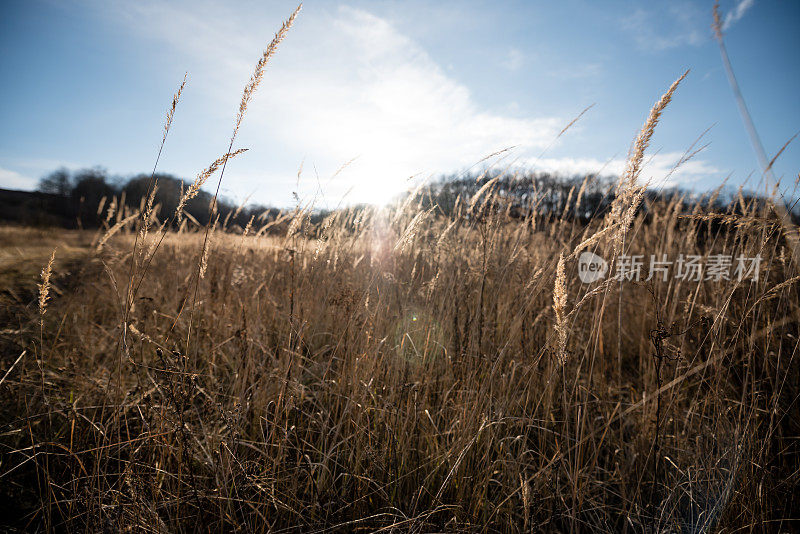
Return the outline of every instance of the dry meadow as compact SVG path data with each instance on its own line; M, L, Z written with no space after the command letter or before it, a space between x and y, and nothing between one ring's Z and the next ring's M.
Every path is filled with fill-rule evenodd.
M120 532L785 532L797 529L800 406L798 265L795 254L796 227L788 227L772 202L739 196L725 211L712 210L714 191L703 198L650 199L640 179L644 153L680 79L654 105L632 149L626 170L614 187L609 211L584 223L570 215L581 211L583 186L571 193L563 213L538 214L535 200L521 217L492 177L470 198L460 198L448 214L428 205L423 187L388 207L342 209L315 220L313 206L302 204L270 220L252 219L244 229L217 219L202 226L147 202L135 209L116 199L101 207L105 223L97 233L3 227L2 332L1 510L11 531ZM640 281L614 278L625 256L698 256L705 265L718 255L761 258L759 277L681 278L643 271ZM291 18L264 54L244 92L228 151L197 178L197 188L224 172L249 101ZM578 279L579 257L588 250L609 261L609 276L587 284ZM180 92L167 118L166 139Z

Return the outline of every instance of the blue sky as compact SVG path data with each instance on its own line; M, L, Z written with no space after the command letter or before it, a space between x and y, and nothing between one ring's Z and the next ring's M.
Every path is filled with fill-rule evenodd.
M320 206L362 201L381 202L430 175L466 169L491 153L514 145L496 165L575 173L621 171L628 148L654 102L685 69L692 69L657 128L643 176L657 186L676 183L699 191L717 186L727 175L732 186L760 187L757 163L731 93L710 28L712 2L596 2L573 0L557 2L338 2L309 0L271 64L246 116L236 146L251 149L228 166L222 188L226 197L280 206L291 204L293 190L306 199L321 190ZM243 87L261 51L295 4L275 2L4 0L0 22L0 187L33 189L41 176L62 165L74 169L98 165L123 177L152 168L167 106L186 71L190 75L158 170L190 179L226 150ZM720 6L727 15L726 42L736 74L769 157L800 129L800 65L795 56L800 47L800 2L773 0L727 0ZM799 139L788 147L773 169L786 186L793 185L800 167ZM672 166L699 135L711 127L700 144L711 144L665 180ZM559 139L557 133L591 103L595 105Z

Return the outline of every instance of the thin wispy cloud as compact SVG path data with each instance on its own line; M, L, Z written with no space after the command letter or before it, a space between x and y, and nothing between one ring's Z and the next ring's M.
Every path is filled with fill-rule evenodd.
M646 9L637 9L630 15L622 19L621 26L630 33L639 49L650 51L664 51L684 46L698 46L707 38L706 28L702 23L705 19L695 5L681 2L670 4L666 7Z
M725 17L723 24L723 30L727 30L735 23L739 21L754 4L754 0L739 0L733 10L729 11Z

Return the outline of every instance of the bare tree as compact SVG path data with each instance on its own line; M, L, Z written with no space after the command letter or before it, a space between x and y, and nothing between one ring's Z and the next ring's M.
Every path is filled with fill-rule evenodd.
M70 174L68 170L62 167L41 178L38 184L37 190L46 193L54 194L67 197L71 194L73 187L73 182Z

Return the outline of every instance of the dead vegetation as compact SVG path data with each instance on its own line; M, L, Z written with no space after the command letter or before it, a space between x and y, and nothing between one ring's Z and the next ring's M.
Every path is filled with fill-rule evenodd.
M646 144L680 78L657 104L640 135L608 218L588 225L562 219L537 226L535 214L511 217L488 181L473 198L460 199L449 217L424 208L419 194L392 208L339 210L315 224L303 205L269 228L254 220L238 236L225 231L225 220L175 231L146 211L109 219L67 291L17 307L3 334L2 512L24 531L459 532L601 531L630 532L784 531L796 528L798 445L798 273L781 226L760 204L750 203L718 216L751 222L713 228L681 197L667 204L648 201L637 178ZM607 278L586 285L577 278L578 255L588 249L609 261L610 275L631 255L762 257L759 278L650 278L646 267L639 282ZM61 265L57 251L52 273L57 277Z

